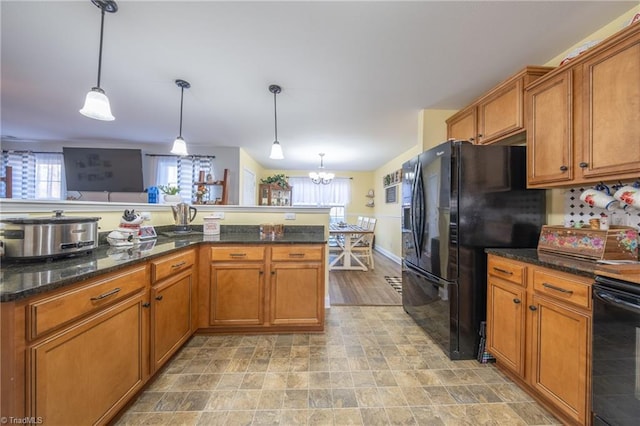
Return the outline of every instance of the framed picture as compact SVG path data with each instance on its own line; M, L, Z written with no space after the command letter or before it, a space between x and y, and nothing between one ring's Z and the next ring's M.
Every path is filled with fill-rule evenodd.
M140 239L143 239L156 238L157 236L156 232L153 226L147 225L149 226L141 226L140 229Z
M397 201L397 185L396 185L385 188L385 203L396 203Z

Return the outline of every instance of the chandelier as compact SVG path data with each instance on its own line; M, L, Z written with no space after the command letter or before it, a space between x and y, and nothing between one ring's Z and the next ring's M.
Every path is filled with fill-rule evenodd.
M324 166L323 161L324 153L319 153L320 157L320 165L319 167L320 171L316 173L317 172L309 172L309 176L313 183L326 185L330 183L335 176L335 173L328 173L324 171Z

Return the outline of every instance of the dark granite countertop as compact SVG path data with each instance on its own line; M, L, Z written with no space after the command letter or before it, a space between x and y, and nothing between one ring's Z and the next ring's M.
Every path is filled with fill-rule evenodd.
M194 227L194 233L172 236L157 227L158 237L150 240L143 240L139 245L127 247L110 247L108 243L102 242L104 235L100 236L101 243L98 248L87 254L50 260L30 261L15 261L3 260L0 270L0 302L8 302L43 293L142 262L188 247L203 244L323 244L326 240L323 226L285 226L284 235L273 238L260 238L259 227L252 225L223 225L219 236L202 235L201 228Z
M595 277L595 271L598 265L597 261L590 261L554 254L538 253L537 249L533 248L526 249L516 248L486 248L486 253L528 263L582 276L591 277Z

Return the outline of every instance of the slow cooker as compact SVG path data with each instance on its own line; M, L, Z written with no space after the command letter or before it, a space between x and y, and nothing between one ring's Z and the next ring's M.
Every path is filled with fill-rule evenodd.
M9 258L22 258L29 259L50 258L81 254L91 251L98 246L98 221L101 217L86 217L64 216L62 210L56 210L54 216L42 217L4 218L0 220L0 238L4 244L4 257Z

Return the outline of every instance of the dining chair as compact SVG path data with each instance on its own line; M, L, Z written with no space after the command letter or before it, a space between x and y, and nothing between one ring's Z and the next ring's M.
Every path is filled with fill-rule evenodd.
M361 227L362 226L363 220L364 218L362 216L358 216L356 223L356 227L357 226Z
M373 251L374 233L377 219L373 218L366 218L368 219L366 228L373 232L365 234L362 238L357 244L352 247L351 251L357 256L362 257L367 264L370 269L373 270L375 265L374 266Z

